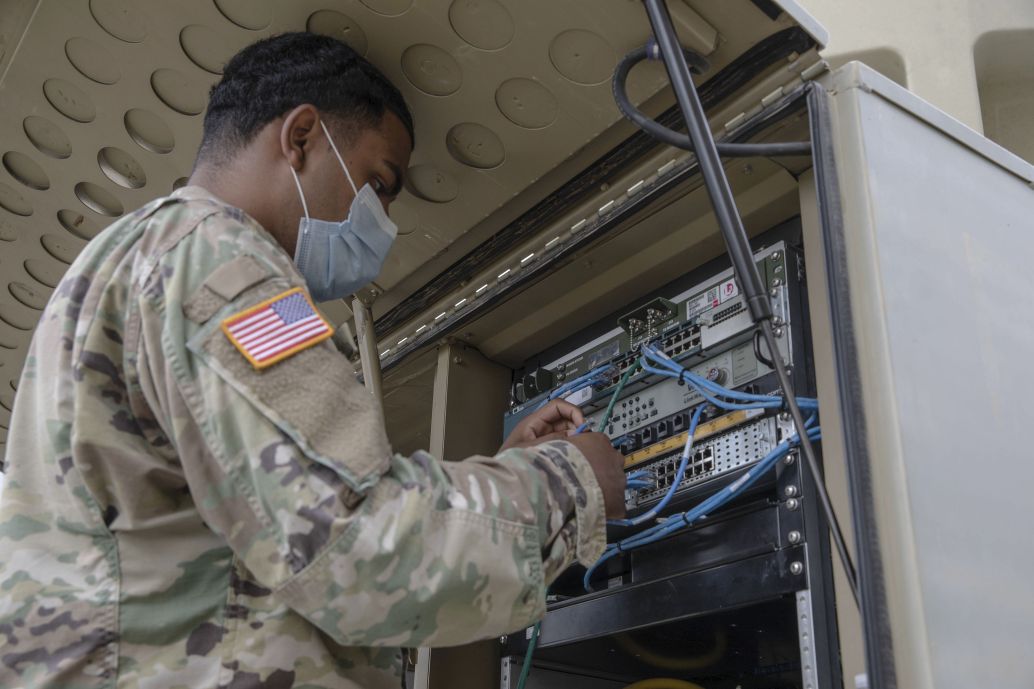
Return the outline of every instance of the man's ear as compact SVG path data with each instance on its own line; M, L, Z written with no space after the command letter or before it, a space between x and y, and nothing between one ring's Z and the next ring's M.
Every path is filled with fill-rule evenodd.
M280 145L282 153L296 172L301 172L305 164L308 152L312 150L313 139L318 136L320 119L318 110L312 104L304 104L296 107L287 113L283 121L280 132Z

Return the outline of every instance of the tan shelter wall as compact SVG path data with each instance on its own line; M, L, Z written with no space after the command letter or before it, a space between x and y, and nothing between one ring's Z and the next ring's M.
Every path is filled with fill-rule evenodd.
M823 54L835 67L857 59L890 77L929 102L1028 161L1034 161L1034 4L1028 0L871 0L863 2L847 0L802 0L802 5L828 29L831 41Z

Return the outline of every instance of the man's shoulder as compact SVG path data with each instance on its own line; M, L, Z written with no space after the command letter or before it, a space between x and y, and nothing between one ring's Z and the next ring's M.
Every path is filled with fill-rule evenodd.
M141 209L139 221L147 223L147 241L160 253L170 250L185 238L192 236L203 240L242 243L252 245L254 250L275 253L283 251L275 241L258 222L241 209L224 202L208 192L198 187L186 187Z
M293 272L293 261L272 236L255 220L242 210L226 203L199 188L185 188L161 201L158 208L140 220L146 223L140 250L146 281L151 282L156 278L165 281L174 274L181 276L180 289L192 290L208 275L241 257L248 257L264 266L269 273L289 275Z

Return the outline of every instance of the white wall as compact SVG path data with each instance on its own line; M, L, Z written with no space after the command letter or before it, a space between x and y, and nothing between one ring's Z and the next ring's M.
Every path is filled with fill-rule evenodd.
M1023 157L1034 162L1034 67L1026 57L1034 26L1034 0L799 0L802 5L830 31L830 43L823 55L835 66L857 58L900 82L926 100Z

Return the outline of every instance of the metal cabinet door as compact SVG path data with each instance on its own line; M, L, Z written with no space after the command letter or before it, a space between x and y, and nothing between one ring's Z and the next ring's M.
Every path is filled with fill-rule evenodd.
M1034 328L1034 168L868 68L854 62L825 78L824 106L812 113L828 143L818 174L841 406L850 466L866 607L870 686L916 689L981 686L1014 689L1034 687L1034 550L1031 532L1034 450L1026 434L1032 424Z

